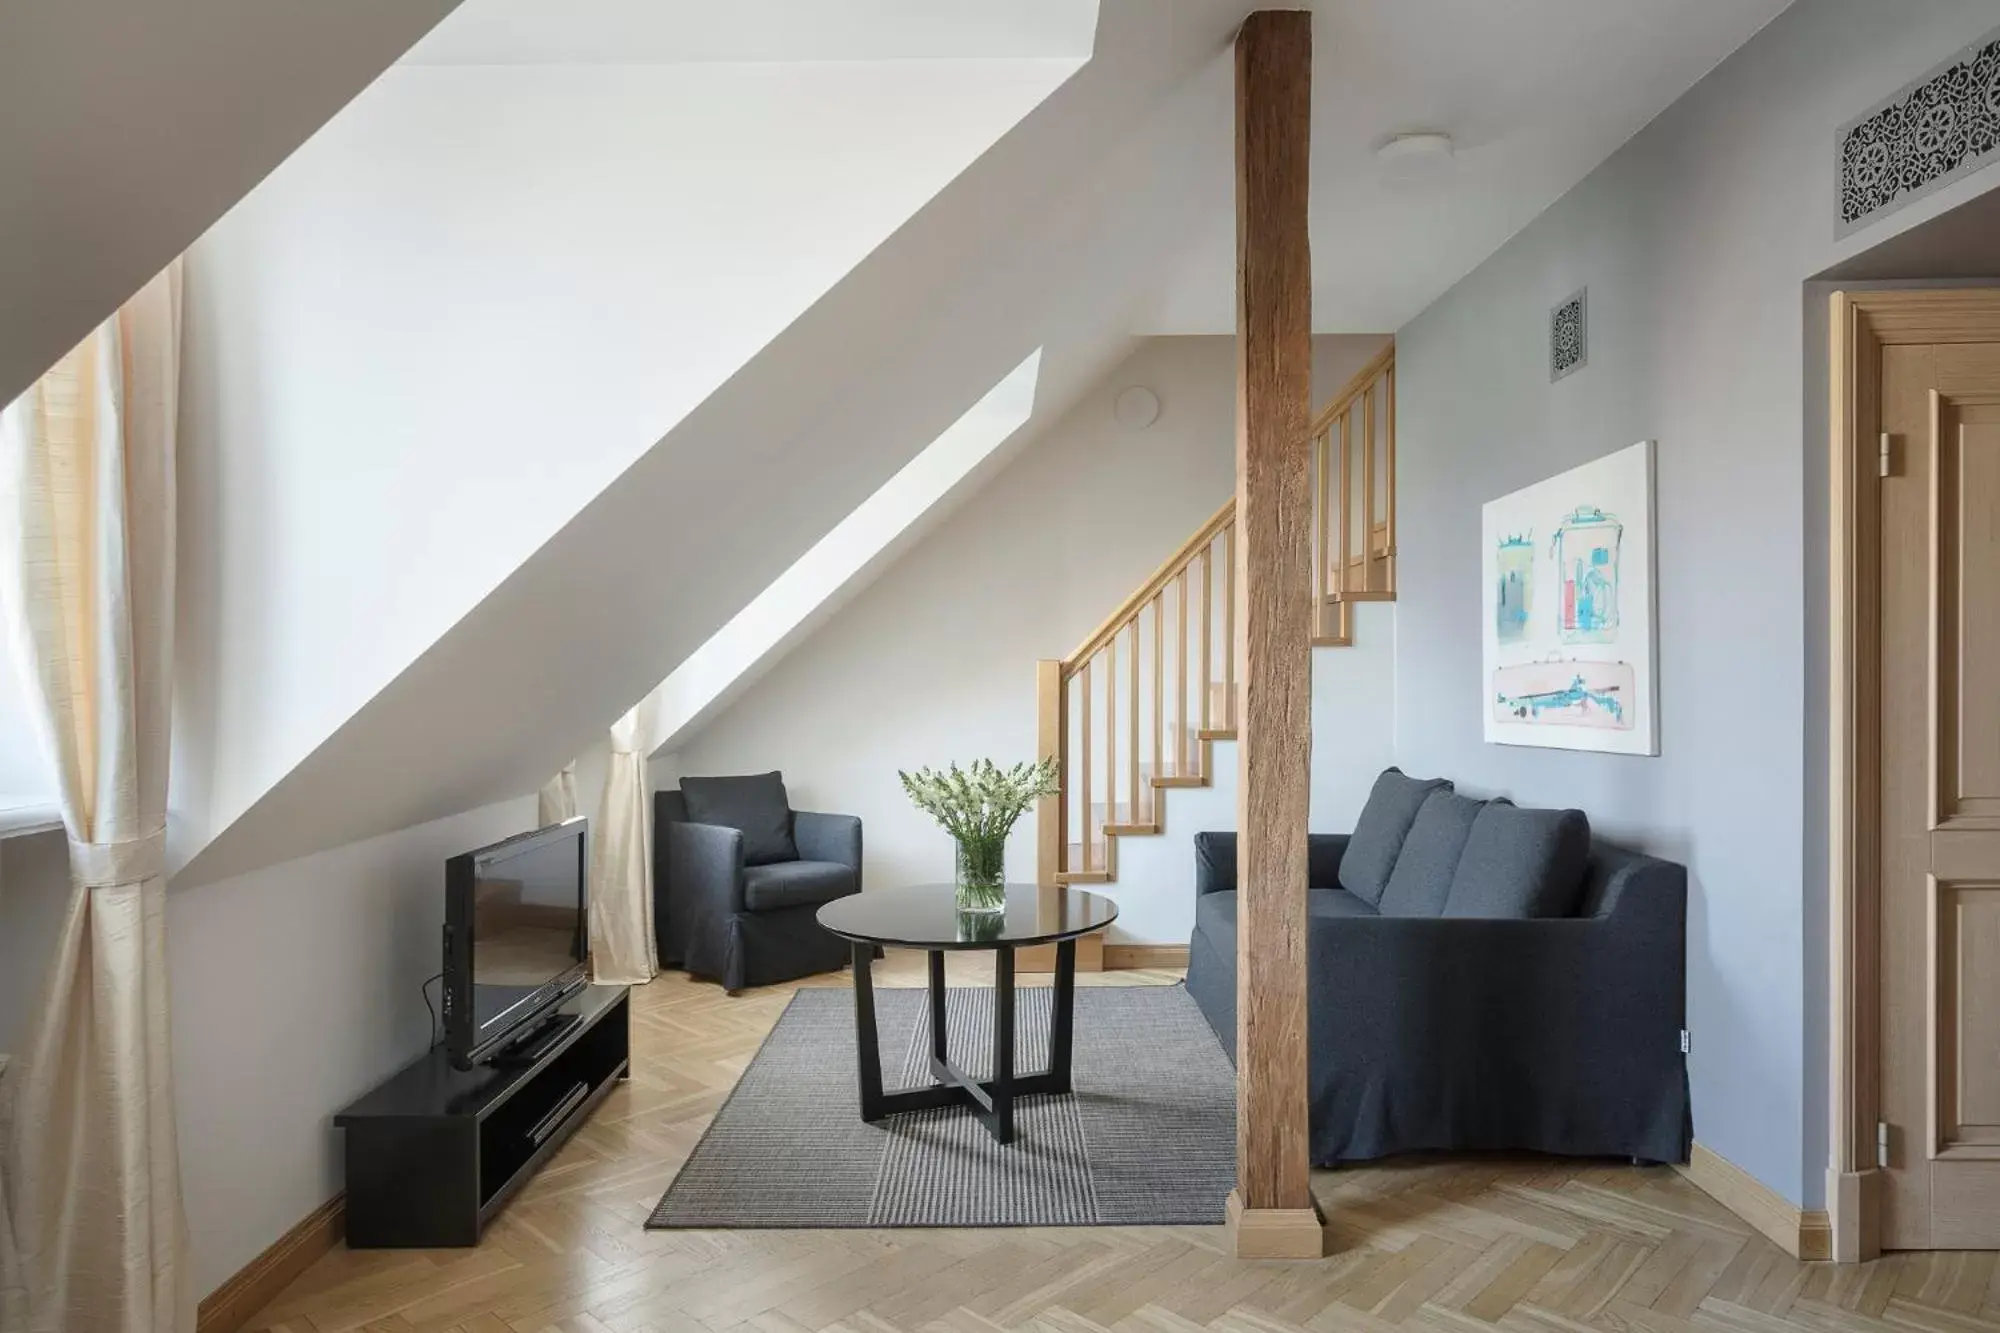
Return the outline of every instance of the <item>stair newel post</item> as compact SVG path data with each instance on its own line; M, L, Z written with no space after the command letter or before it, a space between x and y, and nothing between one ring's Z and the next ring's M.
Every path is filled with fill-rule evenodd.
M1037 830L1037 885L1045 891L1058 888L1066 840L1067 808L1069 788L1065 722L1067 712L1061 660L1037 661L1037 757L1055 757L1058 770L1058 793L1038 799L1036 806Z
M1308 1149L1306 895L1310 739L1311 549L1312 495L1309 455L1312 279L1307 228L1311 83L1311 13L1298 10L1253 12L1235 41L1235 143L1237 242L1237 393L1235 518L1244 552L1237 579L1241 611L1236 648L1243 662L1245 701L1238 733L1238 1182L1227 1203L1236 1254L1248 1258L1317 1258L1325 1253L1324 1227L1311 1191Z

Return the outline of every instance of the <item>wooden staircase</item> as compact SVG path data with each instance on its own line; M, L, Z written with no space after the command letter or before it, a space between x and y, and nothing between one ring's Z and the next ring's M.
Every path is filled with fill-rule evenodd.
M1235 656L1237 559L1233 496L1066 658L1038 663L1039 752L1057 757L1062 790L1039 805L1039 882L1045 886L1115 882L1119 838L1162 834L1166 791L1212 784L1215 742L1235 739L1240 700ZM1395 599L1395 355L1393 342L1358 372L1316 418L1306 443L1312 459L1315 647L1351 646L1354 604Z

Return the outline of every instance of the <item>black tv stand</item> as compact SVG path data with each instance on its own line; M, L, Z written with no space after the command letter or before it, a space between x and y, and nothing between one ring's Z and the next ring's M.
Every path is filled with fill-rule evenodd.
M334 1123L346 1132L346 1241L350 1248L436 1248L474 1245L488 1222L629 1072L629 988L589 985L572 996L522 1044L507 1049L504 1062L457 1070L443 1048L435 1048L337 1115Z
M486 1063L503 1068L515 1068L536 1063L559 1043L571 1028L582 1020L579 1014L558 1010L544 1017L490 1057Z

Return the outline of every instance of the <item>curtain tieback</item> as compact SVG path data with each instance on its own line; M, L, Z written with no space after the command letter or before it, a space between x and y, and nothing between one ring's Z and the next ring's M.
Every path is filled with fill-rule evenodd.
M106 842L86 842L71 838L69 842L70 863L73 880L82 887L94 888L139 883L165 874L165 826L135 839Z

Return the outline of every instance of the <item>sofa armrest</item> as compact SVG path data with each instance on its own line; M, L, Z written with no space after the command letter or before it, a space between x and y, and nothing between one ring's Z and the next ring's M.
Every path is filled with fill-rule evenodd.
M836 863L849 866L855 873L858 892L862 865L863 833L861 819L855 816L804 811L794 811L793 833L800 859Z
M1233 891L1237 889L1237 834L1233 832L1202 832L1195 836L1196 873L1195 886L1197 896L1209 893ZM1310 834L1308 838L1308 875L1306 887L1337 887L1338 869L1350 839L1348 834Z
M687 822L668 822L664 828L666 883L663 887L670 902L733 913L745 911L743 834L738 829Z
M1350 841L1350 834L1308 834L1308 886L1314 888L1339 888L1339 867Z

